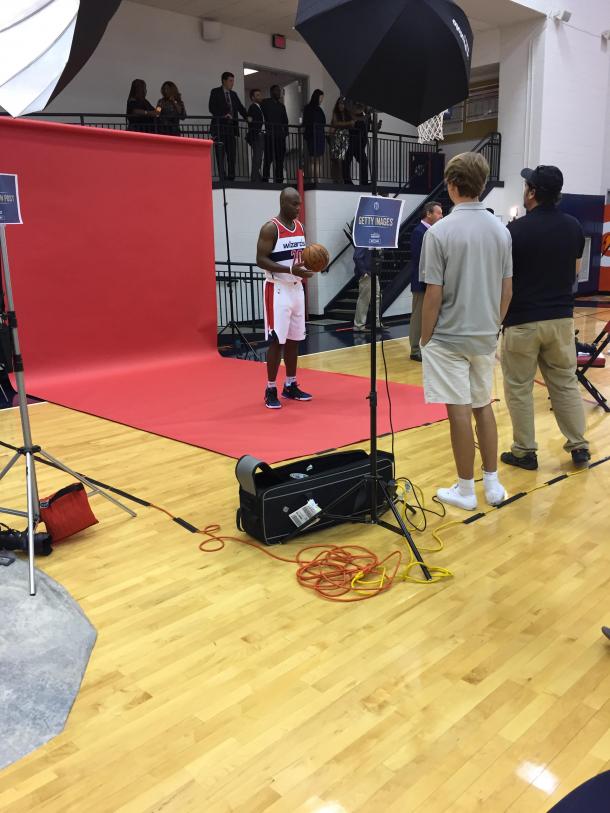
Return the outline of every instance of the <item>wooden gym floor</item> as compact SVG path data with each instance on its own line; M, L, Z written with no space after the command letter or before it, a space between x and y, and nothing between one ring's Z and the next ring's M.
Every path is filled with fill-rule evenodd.
M609 488L610 462L536 492L472 524L452 527L444 533L445 550L424 558L453 571L454 579L433 585L398 583L385 595L347 606L327 602L297 586L294 565L280 563L233 541L218 553L200 553L198 538L152 508L140 508L134 521L98 497L92 503L101 523L37 563L71 592L100 633L82 687L63 734L0 774L0 812L101 813L260 813L442 813L542 813L581 781L610 766L610 643L600 635L600 625L610 622ZM30 407L34 440L74 468L168 509L199 527L219 522L224 533L233 534L237 492L233 460L46 403ZM452 483L453 467L446 423L400 433L396 438L397 472L414 480L430 499L436 486ZM536 386L540 468L536 473L502 468L502 478L511 493L531 488L571 469L542 386ZM309 537L305 543L363 544L382 556L397 548L400 539L382 529L345 526ZM368 346L304 358L306 366L367 375ZM407 360L408 342L404 338L385 344L391 380L418 383L422 368ZM594 461L610 454L610 416L586 402L588 429ZM16 466L2 483L2 505L24 506L24 471ZM587 308L576 313L582 341L593 339L610 312ZM17 410L0 413L0 440L21 444ZM498 370L496 379L501 450L509 447L510 429ZM44 466L37 467L42 496L67 482ZM610 366L591 375L602 389L610 393ZM414 538L423 547L432 545L430 530ZM467 516L449 508L448 520Z

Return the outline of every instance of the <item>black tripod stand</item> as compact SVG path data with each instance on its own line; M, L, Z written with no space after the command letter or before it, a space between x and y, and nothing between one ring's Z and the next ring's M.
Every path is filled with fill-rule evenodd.
M5 289L7 310L3 315L11 332L11 343L12 361L17 387L23 444L0 472L0 481L20 459L25 461L27 511L1 507L0 512L27 518L28 555L29 563L29 591L32 596L36 594L34 565L36 528L40 521L40 504L35 467L36 456L52 463L54 467L70 475L81 482L95 494L102 496L132 517L137 516L133 511L104 490L51 455L41 447L33 444L28 409L24 377L23 359L21 355L13 297L5 230L6 226L0 223L0 268Z
M420 565L426 579L431 580L431 576L390 492L384 479L379 475L378 466L377 431L377 325L378 317L376 305L371 304L369 316L371 339L370 362L370 391L368 396L370 412L370 472L361 480L305 523L284 542L307 530L319 521L322 517L378 525L403 537ZM348 516L339 516L332 513L334 506L361 489L365 489L367 494L367 508L362 512ZM377 112L373 110L372 155L371 167L372 195L378 195L378 132ZM371 299L376 303L376 295L381 261L379 249L373 249L373 258L371 280ZM384 512L386 506L391 511L397 523L398 527L380 518L380 513Z
M227 276L226 281L229 303L229 320L218 333L219 337L226 331L230 330L234 349L238 340L246 350L239 356L247 360L250 356L255 361L259 360L257 353L243 333L235 319L235 310L232 268L228 222L228 203L226 193L224 147L223 141L215 141L215 147L220 181L222 190L225 233L227 256Z

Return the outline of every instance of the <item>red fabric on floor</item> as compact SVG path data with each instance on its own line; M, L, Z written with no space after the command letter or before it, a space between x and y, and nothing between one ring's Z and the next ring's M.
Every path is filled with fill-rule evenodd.
M305 370L299 371L299 385L315 396L311 402L293 402L282 399L282 410L269 410L264 406L265 364L225 358L210 354L173 363L164 363L148 369L140 367L100 376L83 376L75 388L73 379L56 380L45 385L45 397L55 402L155 433L235 457L248 453L272 463L293 457L307 455L366 439L369 435L368 380L360 377ZM447 416L444 407L424 405L422 388L391 383L394 429L403 429L443 419ZM389 431L387 400L383 383L379 382L378 426L380 435Z
M210 142L0 118L1 171L18 173L23 225L6 228L27 391L43 399L236 457L249 452L270 462L313 453L366 439L369 431L368 381L362 378L303 370L298 373L301 386L316 396L311 403L287 402L282 410L268 411L262 403L267 370L259 363L220 358L216 348L216 304L210 161ZM424 405L420 388L392 384L395 426L397 430L445 418L445 408ZM388 432L386 399L380 384L379 433ZM276 212L261 213L261 222Z

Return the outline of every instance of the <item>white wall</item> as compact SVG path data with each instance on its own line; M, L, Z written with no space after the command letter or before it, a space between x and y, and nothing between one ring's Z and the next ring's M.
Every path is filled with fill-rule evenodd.
M236 78L235 90L244 102L243 62L252 63L310 76L310 88L322 87L326 93L325 106L329 115L339 91L309 47L304 43L288 40L286 50L273 49L268 35L222 25L223 36L219 41L207 42L201 38L199 18L138 4L124 0L94 55L76 78L58 97L49 108L49 112L123 112L132 78L142 78L147 82L149 98L153 103L160 97L160 85L166 80L175 81L182 93L188 113L192 115L207 115L210 89L220 84L220 74L225 70L233 71Z
M502 211L506 216L512 206L521 205L524 184L518 173L525 166L535 166L540 163L557 165L562 169L565 179L564 189L567 193L604 194L610 181L610 111L610 50L601 38L601 31L610 27L610 3L606 0L573 0L568 5L573 15L568 23L557 23L547 18L501 29L499 130L502 134L502 158L501 177L506 183ZM520 4L545 12L552 12L558 7L554 0L529 0Z
M544 70L544 35L545 21L510 26L501 30L501 57L500 61L498 129L502 136L502 146L500 179L505 182L504 198L498 213L507 217L512 206L521 204L523 196L523 182L520 176L521 168L539 164L540 113L541 109L540 88Z
M494 64L500 61L500 29L490 29L488 30L475 32L474 37L471 66L473 68Z
M601 192L606 130L606 113L608 94L609 53L606 43L602 44L601 37L573 27L549 22L546 27L543 94L540 151L540 163L554 164L560 167L564 175L564 189L566 193L597 194ZM608 2L606 26L610 28L610 2Z
M360 192L315 191L306 192L307 226L308 242L317 242L326 246L330 253L331 257L335 257L348 241L342 233L343 227L353 219ZM354 276L353 251L350 247L340 260L334 264L329 272L317 275L309 282L309 310L311 314L322 315L325 307L330 301L347 283ZM404 200L403 219L407 218L426 197L422 195L403 195L399 197Z

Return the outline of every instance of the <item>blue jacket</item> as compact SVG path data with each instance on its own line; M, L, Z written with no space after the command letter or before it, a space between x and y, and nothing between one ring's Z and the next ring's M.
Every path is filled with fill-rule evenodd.
M366 274L371 275L372 267L372 251L367 248L355 248L354 255L355 276L358 280Z
M419 281L419 268L423 239L428 229L420 222L414 229L411 235L411 288L412 292L422 292L426 290L426 284Z

